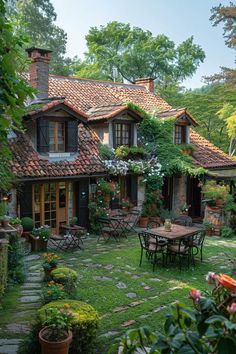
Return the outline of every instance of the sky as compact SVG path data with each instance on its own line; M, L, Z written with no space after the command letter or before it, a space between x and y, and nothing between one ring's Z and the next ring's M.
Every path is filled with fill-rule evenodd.
M202 47L205 52L206 56L204 63L200 65L197 71L192 77L184 81L183 85L189 88L201 87L203 84L201 77L220 72L219 66L234 67L235 52L227 47L224 42L222 26L213 27L209 19L211 15L210 9L219 4L228 5L230 1L222 0L51 0L54 6L57 16L56 24L60 27L64 29L68 36L67 51L67 55L71 57L77 55L82 58L85 51L86 53L86 42L85 37L88 32L90 27L104 25L114 20L125 23L129 23L133 26L139 27L145 30L149 30L155 35L164 33L166 35L177 44L185 40L190 36L194 36L194 42Z

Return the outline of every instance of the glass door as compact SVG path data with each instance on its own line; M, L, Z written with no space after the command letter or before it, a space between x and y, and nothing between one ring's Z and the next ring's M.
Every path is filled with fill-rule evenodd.
M57 184L55 183L52 183L48 184L44 184L44 223L45 225L49 225L52 229L56 229L57 225Z

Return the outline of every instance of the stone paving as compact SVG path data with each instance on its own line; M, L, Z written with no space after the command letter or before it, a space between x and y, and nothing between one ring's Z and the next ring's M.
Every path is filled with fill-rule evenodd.
M34 318L36 310L41 306L41 288L42 284L41 265L40 256L32 254L25 257L25 261L26 277L25 283L21 286L20 295L14 316L10 319L15 322L6 324L5 326L1 326L1 337L5 337L0 339L0 354L16 354L23 335L29 332L30 328L30 323L24 319L27 318Z

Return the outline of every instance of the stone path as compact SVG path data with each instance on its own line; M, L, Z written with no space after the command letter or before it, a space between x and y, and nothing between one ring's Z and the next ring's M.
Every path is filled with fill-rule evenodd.
M24 258L25 262L26 278L25 283L21 286L20 295L17 306L15 312L11 318L12 323L9 323L4 326L1 326L1 332L4 333L4 338L0 339L0 354L16 354L23 335L28 333L30 329L30 321L25 318L35 318L35 313L37 309L41 306L41 290L42 284L41 265L40 256L36 255L29 255Z

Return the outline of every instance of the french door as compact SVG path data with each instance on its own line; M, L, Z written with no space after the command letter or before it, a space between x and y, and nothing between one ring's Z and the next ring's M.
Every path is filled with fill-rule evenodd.
M53 231L58 233L59 231L60 224L64 223L68 223L68 183L64 182L37 184L33 185L32 201L33 211L33 216L35 227L39 227L41 225L49 225Z

